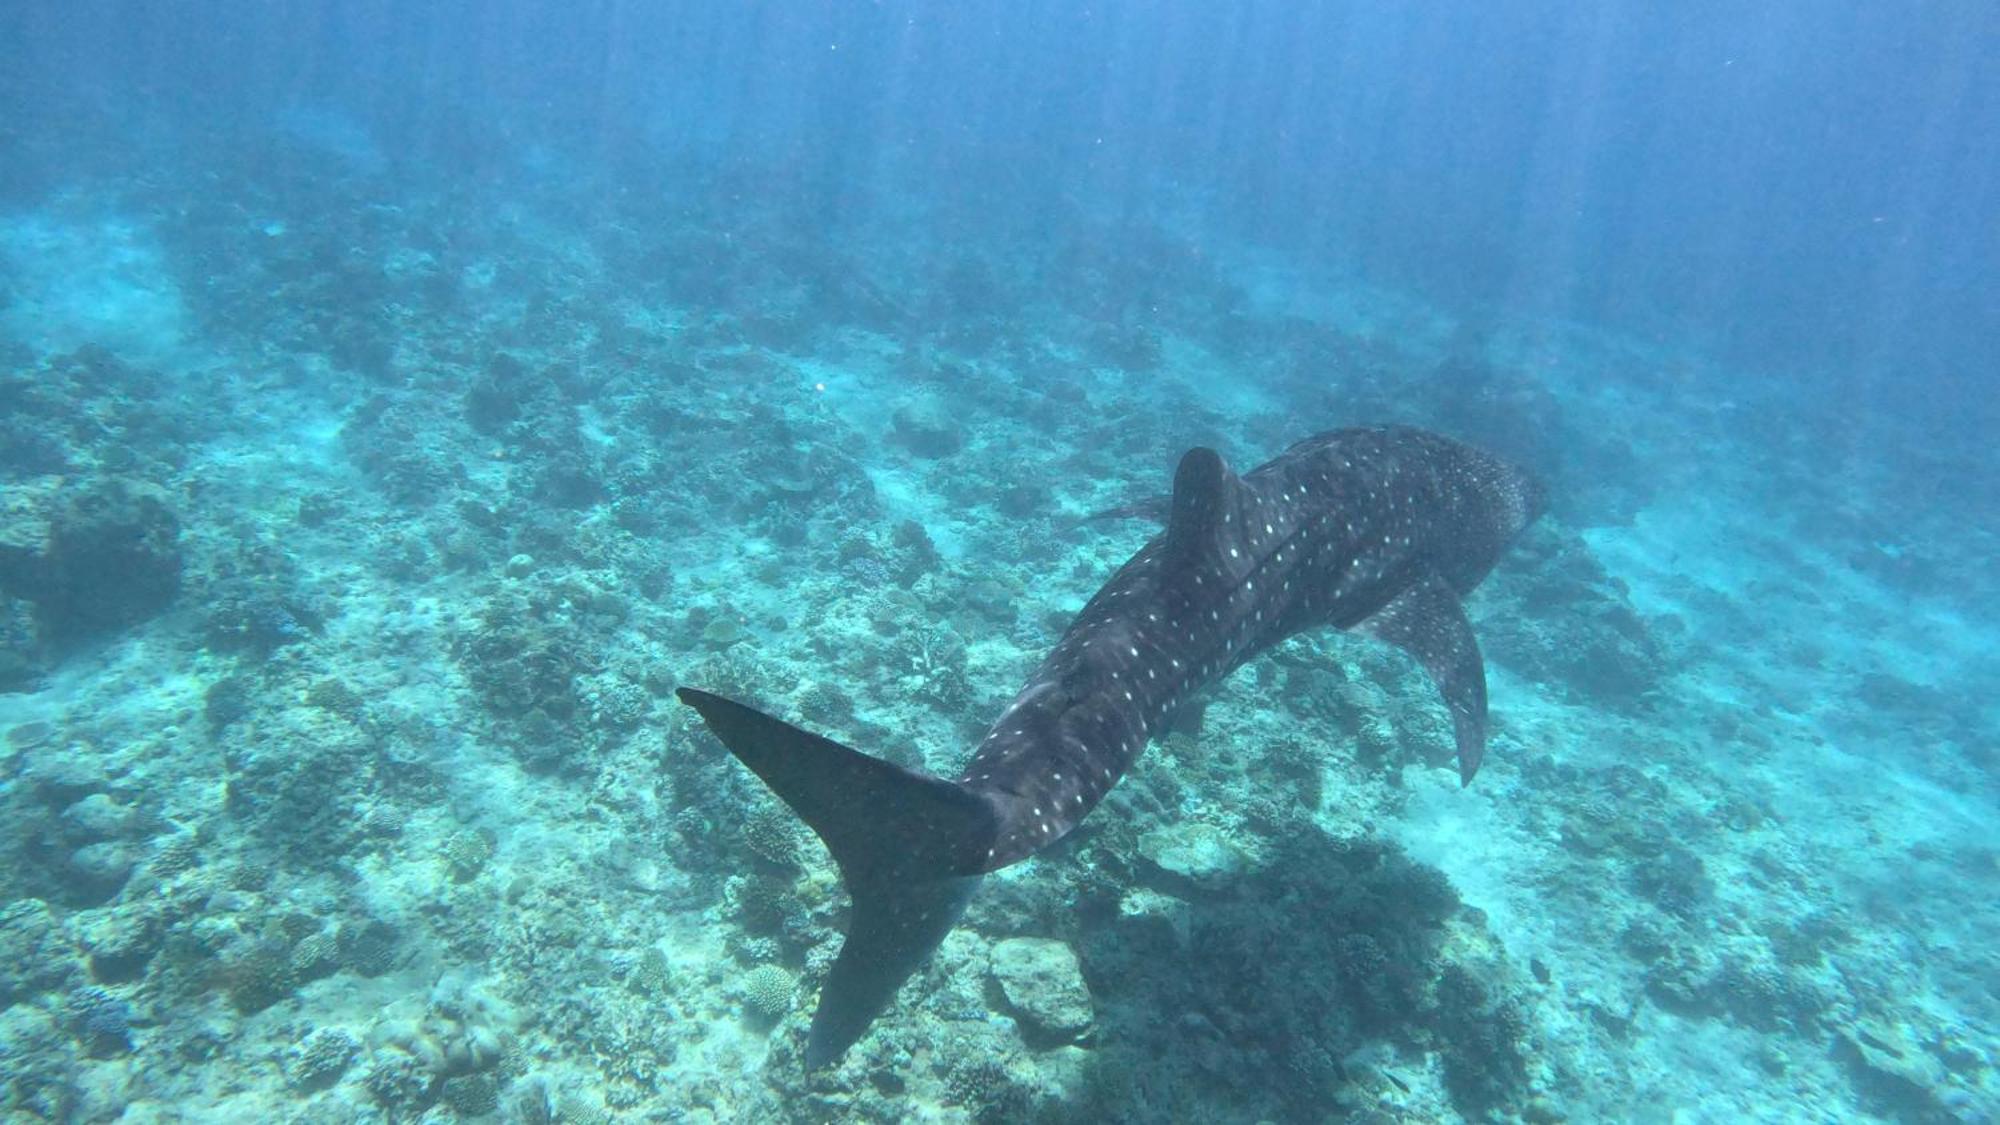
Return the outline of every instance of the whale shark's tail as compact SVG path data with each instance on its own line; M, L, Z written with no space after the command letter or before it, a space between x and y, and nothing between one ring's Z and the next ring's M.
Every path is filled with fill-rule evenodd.
M776 793L821 837L838 865L854 904L845 942L824 983L805 1050L808 1069L837 1061L890 1002L901 984L923 964L955 924L977 883L997 832L997 815L986 800L954 783L879 760L725 698L683 687L677 697L696 710L721 742Z

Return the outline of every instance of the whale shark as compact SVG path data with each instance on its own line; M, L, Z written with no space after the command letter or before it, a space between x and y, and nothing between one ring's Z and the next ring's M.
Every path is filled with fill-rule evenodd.
M845 941L823 982L804 1051L809 1070L835 1063L860 1038L955 926L982 877L1046 849L1072 830L1134 765L1144 747L1237 668L1294 634L1328 627L1362 633L1404 650L1427 672L1451 717L1460 784L1470 784L1484 755L1487 707L1485 668L1462 601L1498 562L1507 544L1543 510L1544 490L1530 474L1480 449L1422 429L1391 426L1335 430L1308 438L1239 477L1212 448L1195 448L1182 455L1163 506L1165 527L1115 572L1081 610L953 778L935 776L874 757L722 696L686 686L677 691L725 747L812 828L829 849L853 902Z

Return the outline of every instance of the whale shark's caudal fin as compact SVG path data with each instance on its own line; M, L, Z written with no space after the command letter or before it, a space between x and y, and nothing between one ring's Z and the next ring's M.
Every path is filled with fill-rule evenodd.
M977 882L997 831L997 814L986 800L954 783L884 762L714 694L682 687L677 696L696 710L725 747L758 776L818 834L834 857L854 904L844 945L824 981L806 1049L805 1064L814 1069L838 1060L889 1003L902 983L922 965L955 924Z

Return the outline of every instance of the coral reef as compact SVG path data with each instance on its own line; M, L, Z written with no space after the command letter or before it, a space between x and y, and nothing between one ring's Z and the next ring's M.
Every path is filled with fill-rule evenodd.
M87 986L73 992L68 998L66 1006L69 1018L79 1041L88 1055L98 1057L127 1053L132 1049L132 1015L129 1004L101 987Z
M51 643L62 643L142 622L168 607L180 590L183 566L179 522L168 496L159 487L123 478L110 478L63 495L50 520L42 561L43 575L35 596L38 622Z
M287 1054L287 1070L292 1082L302 1090L314 1091L326 1088L339 1081L346 1072L361 1046L354 1036L339 1028L318 1028L301 1041Z
M1988 820L1994 772L1990 448L1793 395L1784 383L1590 325L1496 321L1336 277L1297 278L1234 238L1070 198L1012 220L854 189L837 207L810 197L849 172L669 159L638 143L615 173L548 176L566 149L512 162L512 137L468 130L449 153L333 141L296 121L265 137L253 114L175 157L150 143L147 177L97 175L80 149L73 182L0 218L0 1116L10 1120L427 1121L1736 1120L1984 1120L2000 1116L2000 1021L1987 942L2000 875ZM1469 605L1489 664L1492 749L1477 785L1458 788L1446 715L1419 667L1362 635L1300 637L1187 707L1094 816L1044 858L990 877L946 946L838 1068L801 1071L804 1032L847 916L826 849L671 700L680 684L735 695L871 754L947 775L1109 571L1147 539L1177 454L1204 443L1245 464L1315 429L1377 419L1437 426L1535 465L1556 504ZM120 280L94 330L42 337L44 273ZM138 349L109 326L146 323L145 300L171 307L172 347ZM101 225L102 258L39 252ZM28 177L18 113L0 180Z
M752 969L744 976L742 984L745 1008L750 1014L764 1021L775 1021L792 1010L796 988L795 976L779 966L766 964Z

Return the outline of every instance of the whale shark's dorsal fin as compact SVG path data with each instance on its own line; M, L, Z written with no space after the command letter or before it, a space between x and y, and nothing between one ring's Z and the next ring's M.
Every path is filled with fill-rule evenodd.
M1442 577L1431 572L1404 590L1354 628L1358 631L1404 650L1425 669L1451 713L1462 786L1470 783L1483 757L1487 704L1486 684L1482 659L1472 627L1457 595Z
M1242 485L1214 449L1197 447L1188 451L1178 463L1168 508L1164 547L1167 558L1185 561L1205 558L1219 547L1224 525L1231 519L1239 502Z

